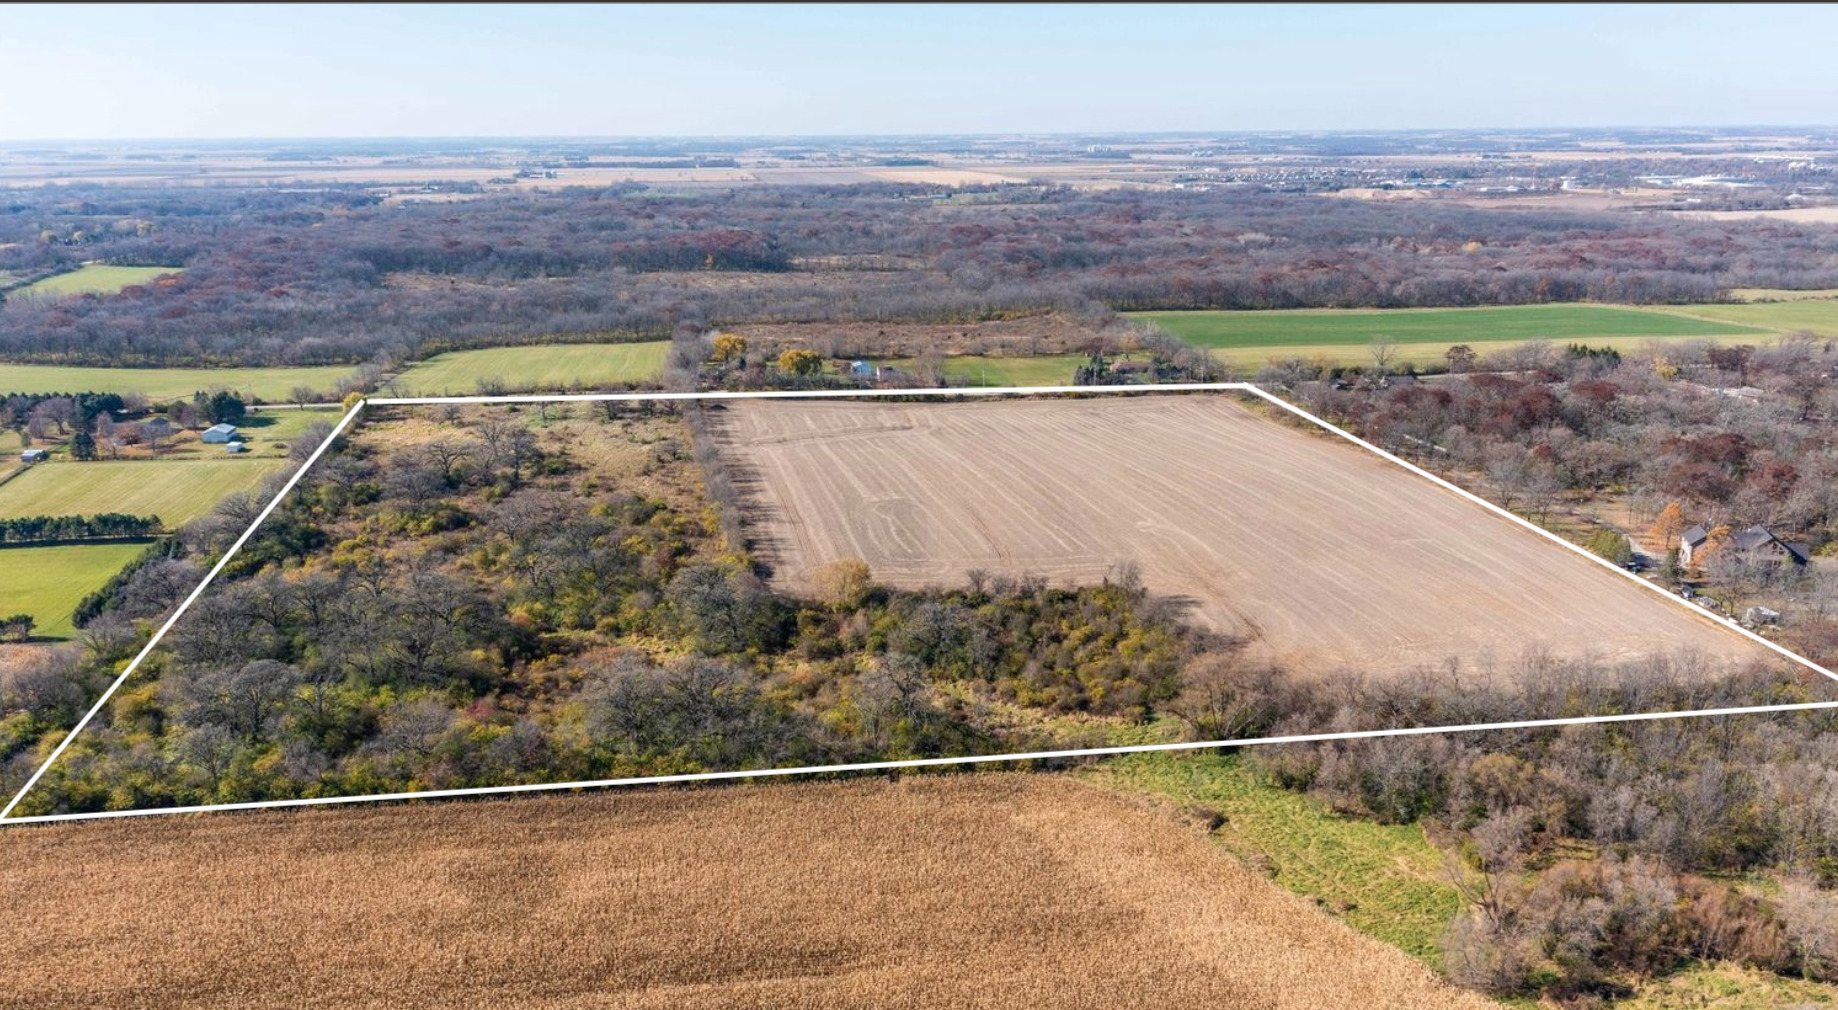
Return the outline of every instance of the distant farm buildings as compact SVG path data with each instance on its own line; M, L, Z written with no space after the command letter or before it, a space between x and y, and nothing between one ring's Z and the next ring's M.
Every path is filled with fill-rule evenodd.
M48 450L37 448L24 449L21 455L21 462L29 464L45 461L48 457Z
M232 454L238 454L250 451L248 447L244 442L230 442L225 445L225 451Z
M203 431L201 438L202 442L213 444L223 444L230 443L235 437L238 430L235 425L224 423L215 425Z

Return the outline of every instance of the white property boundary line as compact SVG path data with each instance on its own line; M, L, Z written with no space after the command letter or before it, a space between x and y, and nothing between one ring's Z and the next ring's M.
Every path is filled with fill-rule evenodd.
M1838 709L1838 701L1561 718L1206 741L700 773L207 805L10 818L11 812L86 727L351 422L369 406L848 398L935 396L952 397L1073 394L1134 394L1172 392L1242 392L1251 394L1371 452L1581 556L1804 667L1837 681L1838 674L1721 616L1709 612L1595 554L1248 382L1220 383L947 388L890 390L730 391L368 398L355 404L297 470L21 788L0 811L0 826L205 812L268 809L731 780L1118 755L1288 743L1322 742L1493 730L1531 729L1707 716L1779 713Z

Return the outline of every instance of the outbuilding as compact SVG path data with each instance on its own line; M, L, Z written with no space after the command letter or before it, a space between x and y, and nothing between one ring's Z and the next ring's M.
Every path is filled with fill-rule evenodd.
M223 444L231 442L235 438L238 429L235 425L220 423L205 430L201 436L202 442L214 444Z
M48 457L48 451L41 448L30 448L24 450L21 454L21 458L22 462L30 464L45 461Z

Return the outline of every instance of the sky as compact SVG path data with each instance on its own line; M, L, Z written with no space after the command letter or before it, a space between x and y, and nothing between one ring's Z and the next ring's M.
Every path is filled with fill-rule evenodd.
M135 138L850 135L1825 124L1838 120L1838 7L1148 6L358 6L8 6L0 9L0 140Z

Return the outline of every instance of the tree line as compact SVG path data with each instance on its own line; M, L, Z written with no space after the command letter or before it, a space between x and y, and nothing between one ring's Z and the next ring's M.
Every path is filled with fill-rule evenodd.
M1384 307L1505 304L1586 299L1627 302L1708 301L1730 287L1838 287L1833 229L1776 222L1690 220L1674 216L1470 207L1424 201L1375 202L1296 194L1228 190L1094 193L1051 187L1009 187L978 203L942 203L928 186L759 187L662 197L639 186L486 196L460 203L388 205L359 188L216 187L187 189L76 185L15 193L0 215L0 269L25 275L77 259L184 264L184 273L158 285L131 287L118 296L19 300L0 310L0 355L10 360L103 365L293 365L401 362L456 348L560 339L663 339L680 329L769 322L969 321L1049 309ZM746 284L710 282L723 274L745 274ZM52 237L82 232L80 248Z
M112 513L104 513L89 516L73 515L50 516L46 515L0 519L0 545L12 545L49 542L138 538L153 536L163 531L163 526L159 517Z

